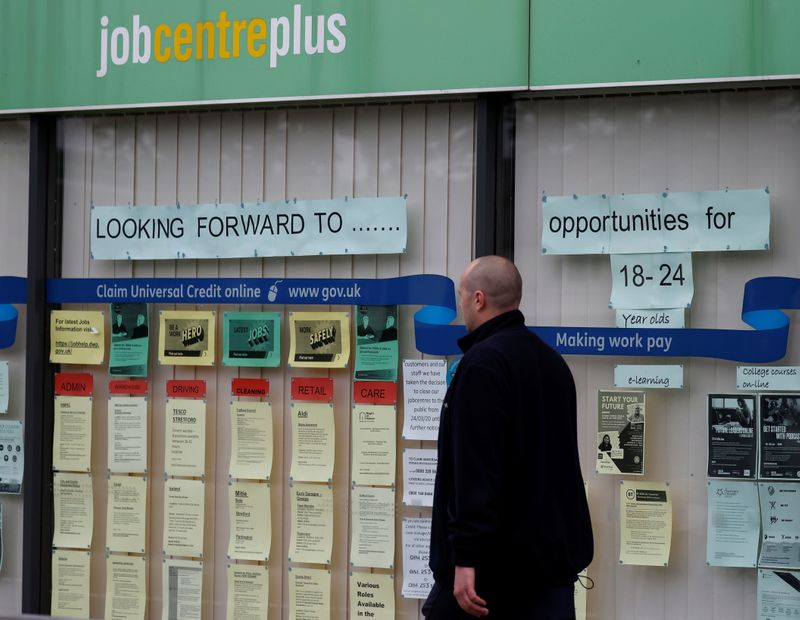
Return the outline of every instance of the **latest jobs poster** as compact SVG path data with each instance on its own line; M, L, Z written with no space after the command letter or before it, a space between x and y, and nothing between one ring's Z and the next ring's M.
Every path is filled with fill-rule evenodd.
M329 564L333 545L333 492L331 487L323 485L303 484L290 484L291 518L291 533L289 553L289 561L299 563Z
M17 494L21 493L24 471L24 447L23 424L18 419L9 421L0 421L0 493Z
M78 396L56 395L55 402L53 440L53 469L69 471L91 471L92 410L92 397Z
M106 546L109 551L121 553L145 553L145 545L147 514L147 481L144 477L132 476L111 476L108 481L108 500L106 523Z
M764 570L758 570L757 606L759 611L758 620L783 620L800 617L800 572Z
M398 343L397 306L374 306L358 305L356 309L356 349L354 378L359 381L368 380L397 381L398 353Z
M271 539L271 522L270 485L256 482L230 481L229 486L229 517L230 531L227 555L229 559L241 560L268 561L270 553Z
M759 563L760 567L800 569L800 485L794 482L758 482L762 527L762 542Z
M276 312L225 312L223 316L223 350L222 361L223 365L245 367L276 367L280 365L281 355L281 333L280 314Z
M718 480L708 480L707 485L707 543L706 562L712 566L741 567L756 567L757 561L761 520L759 506L758 487L755 482Z
M396 408L391 405L378 405L354 404L352 410L351 428L352 438L352 460L351 475L353 484L366 485L380 485L389 486L394 484L396 464Z
M291 407L292 439L292 458L290 472L290 480L318 482L331 482L333 475L335 451L335 437L333 403L316 402L292 402Z
M743 394L709 394L708 399L708 462L707 473L708 477L729 478L754 478L756 474L756 456L757 448L755 431L757 422L755 396Z
M146 473L148 461L148 413L146 397L111 396L108 401L108 439L107 443L108 455L108 470L113 473Z
M639 481L621 481L620 488L620 555L619 560L621 564L645 566L667 566L670 554L672 525L672 502L669 487L666 483Z
M202 477L205 473L206 401L198 399L167 399L166 404L165 429L165 472L172 476Z
M98 365L103 363L105 342L104 332L105 326L104 313L96 311L54 310L51 312L50 331L50 364L67 364Z
M180 560L165 558L163 562L162 579L162 620L201 620L202 602L203 565L201 561Z
M226 620L252 620L258 618L266 618L268 614L269 588L269 571L267 566L248 564L229 564L227 568L228 598L227 603Z
M90 552L64 549L52 549L52 574L51 607L50 612L52 616L75 618L90 618Z
M137 557L109 555L106 560L106 581L105 612L104 617L108 620L144 620L147 599L146 580L146 561L144 557Z
M760 478L787 479L800 480L800 394L761 394L760 399Z
M149 312L147 304L139 303L116 303L110 305L111 327L111 339L109 359L109 374L113 376L147 377L149 344Z
M215 311L160 311L159 315L160 325L158 343L158 362L165 365L214 366L215 344Z
M629 391L598 391L598 423L596 472L608 474L625 474L640 475L644 474L645 447L645 393Z
M343 312L291 312L290 317L290 342L289 365L293 367L324 368L343 368L347 366L350 354L350 314Z
M270 480L273 458L273 420L271 402L232 401L231 406L231 439L232 443L229 470L229 476L233 478L264 480Z

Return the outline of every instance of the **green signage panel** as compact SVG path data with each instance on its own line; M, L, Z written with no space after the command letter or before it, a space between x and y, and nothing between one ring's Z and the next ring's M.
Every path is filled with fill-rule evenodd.
M707 80L800 75L800 38L797 33L800 22L800 2L794 0L530 0L531 47L530 84L533 89L567 85Z
M528 0L401 0L185 0L177 3L160 0L25 0L0 0L0 111L144 106L335 97L412 93L463 92L528 88Z

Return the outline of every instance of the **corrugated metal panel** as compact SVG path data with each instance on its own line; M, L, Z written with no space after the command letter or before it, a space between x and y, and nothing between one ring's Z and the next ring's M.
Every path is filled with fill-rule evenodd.
M27 276L28 208L28 192L29 126L27 120L0 121L0 249L0 275ZM3 527L3 566L0 572L0 613L20 613L22 601L22 574L23 495L2 495ZM4 420L25 420L25 339L26 307L18 304L19 315L16 342L12 348L0 350L0 358L9 363L9 414L0 416Z
M526 101L518 103L515 257L525 283L523 309L530 325L614 326L614 313L607 308L612 284L608 256L541 256L541 195L675 191L695 191L724 188L771 187L772 249L767 252L694 254L695 295L687 326L746 329L740 318L743 284L752 277L774 275L797 276L800 179L800 93L787 90L708 94ZM589 572L596 586L588 595L589 618L675 620L684 618L747 619L756 615L756 570L709 567L705 563L706 515L705 464L706 454L706 394L735 390L735 363L697 359L672 360L685 366L686 386L682 391L648 391L646 480L670 481L674 503L672 551L669 568L619 567L618 477L594 475L597 391L613 385L613 364L652 361L641 359L571 357L569 361L576 378L579 409L579 437L583 469L588 479L597 553ZM793 332L786 360L797 359L798 334Z
M419 105L286 109L199 114L66 119L64 276L171 277L387 277L427 272L447 274L455 279L472 256L474 108L472 102ZM196 260L127 263L89 260L88 218L90 204L150 204L242 201L408 194L409 248L404 256L310 257L286 259ZM290 376L327 374L305 370L209 369L158 367L152 351L149 512L149 613L152 618L161 614L161 568L164 384L170 378L204 378L208 383L206 547L205 600L204 619L224 618L226 606L226 557L228 524L227 472L230 440L229 387L233 376L270 378L276 443L272 488L273 545L270 566L270 619L287 618L288 590L285 576L290 530L289 498L286 480L290 463L291 427L283 421L288 408ZM335 381L336 459L334 485L334 505L343 509L349 502L351 370L335 370L328 373ZM347 618L349 524L344 511L336 510L332 589L333 618ZM93 615L102 616L105 580L104 542L106 486L102 476L95 481L95 530L92 567ZM396 533L397 618L419 618L419 602L400 598L401 517L425 514L416 510L399 509ZM105 472L105 417L99 404L94 416L93 470ZM401 358L419 357L413 343L412 309L401 311ZM96 404L105 402L107 379L102 368L86 368L95 374ZM398 498L402 497L401 448L422 446L398 440ZM218 313L239 307L219 306Z

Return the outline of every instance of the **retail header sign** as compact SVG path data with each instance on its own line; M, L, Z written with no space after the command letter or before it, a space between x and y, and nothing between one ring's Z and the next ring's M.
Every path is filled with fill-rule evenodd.
M149 206L98 206L91 209L91 257L96 260L232 258L359 254L397 254L405 251L407 234L405 197L392 198L367 198L259 203Z
M497 0L490 5L481 0L402 0L217 0L169 2L158 0L63 0L59 2L0 0L0 111L89 109L351 97L391 94L461 92L526 89L528 85L528 0Z
M567 2L555 2L551 0L531 0L530 23L530 83L533 90L607 85L632 85L652 83L680 83L770 79L800 76L800 38L797 33L800 22L800 3L790 0L606 0L571 0Z

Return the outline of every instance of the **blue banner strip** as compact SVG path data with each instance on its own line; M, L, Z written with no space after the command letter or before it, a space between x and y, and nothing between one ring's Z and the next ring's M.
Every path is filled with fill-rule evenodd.
M0 276L0 349L9 348L14 344L16 335L18 316L18 311L11 304L25 304L27 297L27 282L26 278L9 276Z
M415 315L416 348L423 353L441 355L459 354L457 340L467 332L463 326L449 324L456 316L455 286L452 280L441 275L422 274L388 279L317 279L205 278L189 279L171 278L149 279L53 279L48 282L47 301L52 304L133 302L173 304L393 305L424 305ZM536 326L529 328L562 354L587 355L683 357L704 357L751 363L772 362L785 357L790 319L780 309L800 309L800 278L766 277L751 280L745 285L741 320L754 329L652 329ZM25 282L23 278L1 278L0 303L24 303Z

